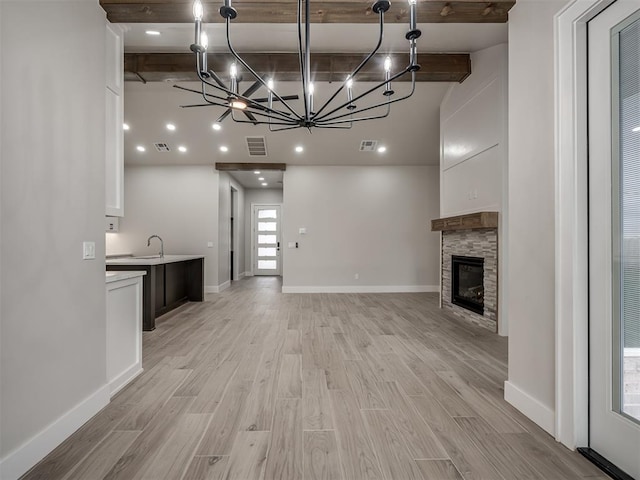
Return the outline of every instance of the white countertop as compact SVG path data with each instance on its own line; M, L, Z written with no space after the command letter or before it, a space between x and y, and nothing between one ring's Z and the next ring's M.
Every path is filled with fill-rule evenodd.
M106 265L139 265L144 266L159 265L169 263L179 262L188 260L204 258L204 255L165 255L164 257L152 256L152 258L146 257L135 257L107 258L106 261Z
M106 283L110 283L146 275L146 271L106 271Z

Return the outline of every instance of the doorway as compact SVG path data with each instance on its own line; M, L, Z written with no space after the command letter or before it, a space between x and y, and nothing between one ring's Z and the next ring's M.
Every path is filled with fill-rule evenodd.
M280 276L282 271L281 252L280 244L281 240L281 205L277 204L270 205L252 205L252 241L253 275L273 275Z
M589 379L589 447L592 456L599 456L601 464L619 478L640 478L640 0L616 1L588 23L589 89L588 97L589 113Z

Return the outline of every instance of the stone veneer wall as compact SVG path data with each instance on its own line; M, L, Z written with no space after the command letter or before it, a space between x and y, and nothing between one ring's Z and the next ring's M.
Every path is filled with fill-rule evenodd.
M442 231L442 307L463 318L493 331L497 331L498 303L497 292L498 276L498 249L497 228L489 229L476 229L448 231ZM451 255L457 255L484 258L484 277L483 281L484 293L484 316L451 303Z

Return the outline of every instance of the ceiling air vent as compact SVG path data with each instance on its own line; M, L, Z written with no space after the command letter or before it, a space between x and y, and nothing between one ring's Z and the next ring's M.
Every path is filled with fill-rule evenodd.
M375 151L378 143L378 141L374 140L362 140L360 145L360 149L358 149L362 152L371 152Z
M246 141L249 154L249 156L267 156L266 144L265 137L246 137Z
M154 145L157 151L160 152L169 152L170 150L169 146L165 143L154 143Z

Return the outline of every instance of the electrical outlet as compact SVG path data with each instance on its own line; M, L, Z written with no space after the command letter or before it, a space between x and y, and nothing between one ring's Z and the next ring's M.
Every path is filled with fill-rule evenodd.
M207 248L212 248L214 247L214 243L212 242L207 242Z
M354 275L354 279L357 280L359 279L359 273L357 273Z
M95 259L95 242L94 242L87 241L83 242L83 260L91 259Z

